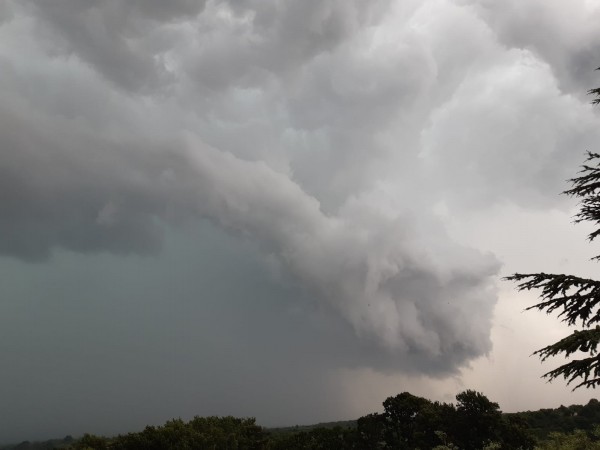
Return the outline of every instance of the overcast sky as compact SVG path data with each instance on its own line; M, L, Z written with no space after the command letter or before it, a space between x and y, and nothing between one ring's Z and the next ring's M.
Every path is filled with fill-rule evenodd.
M593 276L598 270L588 259L599 251L585 241L587 228L570 224L576 204L560 194L600 136L599 117L585 91L599 85L600 0L516 0L227 0L6 0L0 3L0 362L0 443L90 433L110 435L193 415L255 416L262 425L291 425L352 418L378 410L385 397L405 391L449 402L466 387L481 390L507 412L585 402L596 394L592 391L571 392L560 380L549 385L538 377L561 361L542 363L528 355L569 332L555 318L522 310L536 299L533 293L518 294L501 277L517 271L573 272Z

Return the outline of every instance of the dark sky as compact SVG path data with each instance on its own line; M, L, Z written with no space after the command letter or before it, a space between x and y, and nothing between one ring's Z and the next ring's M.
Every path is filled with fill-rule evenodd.
M254 416L264 425L285 425L351 418L374 411L386 397L404 390L448 400L465 387L481 389L505 409L528 409L586 400L591 393L569 394L569 389L538 380L544 368L527 356L566 331L555 319L520 313L532 296L518 296L499 277L517 271L555 270L593 272L582 229L569 226L574 203L558 195L599 137L598 116L585 92L597 84L600 2L447 0L163 1L8 0L0 4L0 378L0 442L92 433L105 434L135 430L170 418L212 414Z

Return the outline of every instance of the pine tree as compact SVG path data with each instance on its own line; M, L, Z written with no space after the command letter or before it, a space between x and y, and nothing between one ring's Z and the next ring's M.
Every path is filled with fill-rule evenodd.
M577 352L583 352L589 356L579 359L575 359L542 375L550 381L562 377L570 384L578 380L574 390L580 387L594 388L600 384L600 355L597 350L600 340L600 281L578 277L573 275L540 273L526 274L517 273L504 279L517 282L518 291L540 289L539 302L526 310L536 309L548 313L557 312L559 318L570 326L581 326L581 328L555 343L534 352L543 361L550 357L562 354L568 358ZM575 224L586 221L595 224L595 230L588 235L589 242L594 241L600 234L600 154L588 152L588 156L578 176L570 180L572 186L564 194L580 199L580 211L575 217ZM596 97L591 103L596 104L600 103L600 87L588 92ZM599 261L600 255L592 258Z

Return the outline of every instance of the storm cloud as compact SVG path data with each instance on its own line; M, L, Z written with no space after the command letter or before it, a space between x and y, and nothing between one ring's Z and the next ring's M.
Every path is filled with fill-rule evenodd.
M585 150L598 138L598 120L584 95L597 64L589 56L600 37L594 26L600 10L581 0L568 6L578 25L565 19L560 1L536 6L545 14L534 14L518 2L432 1L173 1L30 1L7 1L0 8L0 255L25 271L55 266L60 258L120 260L166 261L173 232L189 239L226 239L253 255L238 273L221 273L222 283L244 284L257 265L273 296L281 296L279 314L298 308L305 319L313 314L336 325L317 333L324 342L308 344L303 366L313 365L309 379L321 370L364 366L378 371L448 376L492 349L490 335L501 261L486 249L456 241L446 229L446 220L508 204L539 210L568 207L558 195ZM189 277L190 290L178 292L181 299L202 291ZM267 317L247 316L251 324L278 320L272 311ZM264 362L266 373L278 366ZM283 349L274 360L285 361ZM227 296L218 301L227 310Z

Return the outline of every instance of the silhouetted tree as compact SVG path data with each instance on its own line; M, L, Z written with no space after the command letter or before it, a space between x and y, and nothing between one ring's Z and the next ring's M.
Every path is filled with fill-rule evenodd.
M83 437L76 441L70 448L76 450L86 450L90 449L97 450L103 450L107 449L107 439L103 437L85 433Z
M357 449L406 449L459 448L463 450L479 450L492 443L496 443L506 450L515 449L533 449L534 442L527 431L526 422L518 418L504 418L498 405L479 392L468 390L457 395L457 405L430 401L405 392L385 400L383 413L371 414L360 418L357 423Z
M361 417L357 420L357 440L360 444L359 448L372 449L381 449L386 448L385 443L386 438L387 420L383 414L375 413L374 413Z
M460 393L456 396L457 403L456 410L456 423L454 429L456 436L454 443L458 445L461 449L481 449L489 442L501 440L500 429L502 418L498 403L492 402L484 394L471 390L467 390Z
M440 443L440 439L435 431L446 431L448 420L454 412L454 407L436 402L404 392L394 397L390 397L384 401L384 415L386 425L385 440L387 444L387 448L402 449L431 448Z
M571 326L581 325L582 329L576 330L568 336L535 352L544 361L550 357L562 354L568 358L577 352L587 353L587 357L575 359L542 375L550 380L561 377L569 384L577 380L576 389L580 387L595 388L600 382L600 356L596 350L600 341L600 281L564 274L531 273L527 274L517 273L505 279L517 282L519 291L533 289L540 290L540 302L526 309L536 309L550 313L557 312L562 321ZM581 170L579 176L570 180L572 187L563 193L580 199L580 211L575 217L575 223L590 222L596 227L588 236L590 242L600 236L600 154L588 152L588 157ZM600 103L600 87L589 91L595 98L592 103ZM599 256L592 259L598 260Z
M557 312L562 321L571 326L580 325L582 329L574 330L571 334L555 343L534 352L544 361L549 357L561 354L568 357L578 352L588 353L587 357L575 359L544 374L549 381L562 376L569 384L578 379L575 389L582 387L596 387L600 382L600 357L596 351L600 340L600 281L571 275L538 273L526 274L517 273L505 279L516 281L520 290L540 289L540 301L526 310L536 309L550 313ZM572 188L566 191L566 194L580 198L581 210L575 217L575 222L589 221L595 224L596 228L588 237L591 242L600 234L600 154L590 153L581 171L581 176L571 179Z

